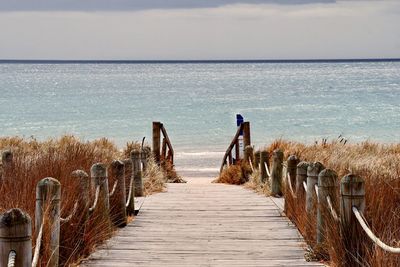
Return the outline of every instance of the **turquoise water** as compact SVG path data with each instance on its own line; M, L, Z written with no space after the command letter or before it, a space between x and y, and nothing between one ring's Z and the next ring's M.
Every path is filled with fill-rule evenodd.
M235 114L240 113L251 122L252 142L258 147L280 137L311 143L322 138L334 139L341 133L352 143L369 139L385 142L399 142L400 135L400 62L360 62L356 63L245 63L219 64L0 64L0 123L2 136L17 135L28 137L34 136L40 139L72 133L86 139L90 139L107 136L121 146L127 141L140 139L144 136L151 141L151 122L155 120L163 122L175 147L178 167L184 169L194 169L213 170L219 165L222 155L235 131Z

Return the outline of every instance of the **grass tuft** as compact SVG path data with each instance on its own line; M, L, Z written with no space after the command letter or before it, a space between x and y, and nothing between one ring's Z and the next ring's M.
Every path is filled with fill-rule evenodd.
M340 178L351 172L360 176L365 179L366 193L366 203L365 216L368 223L375 234L387 244L398 247L400 236L400 181L400 144L380 144L367 141L359 144L345 144L335 141L327 143L308 145L282 140L277 140L266 149L272 151L277 148L281 148L285 153L285 159L290 155L297 155L301 160L310 162L319 161L329 168L335 170ZM328 222L326 241L322 248L316 248L315 243L315 231L305 231L309 224L313 230L316 223L314 215L310 220L305 216L304 199L294 199L289 192L288 185L285 186L286 212L289 218L295 223L306 240L316 252L323 252L317 257L329 259L331 266L400 266L400 257L395 254L387 253L372 244L361 230L358 237L360 245L357 249L346 236L341 233L339 225L331 219L330 215L325 215ZM345 250L349 252L346 257Z
M79 197L79 181L70 177L73 171L80 169L90 174L90 167L95 163L101 162L108 165L115 159L124 159L129 158L131 149L141 147L138 142L128 143L123 151L119 151L116 145L108 139L104 138L92 141L83 141L71 135L67 135L56 139L50 139L43 141L39 141L33 138L27 139L16 137L8 137L0 138L0 150L11 150L13 154L13 160L11 166L1 166L0 191L0 213L13 208L19 208L27 212L34 221L35 201L35 190L37 182L46 177L53 177L61 182L61 217L67 217L73 209L75 202ZM93 249L111 236L116 229L110 223L109 218L105 218L103 214L94 212L86 223L83 223L87 211L78 209L75 215L69 222L61 223L60 242L60 266L74 265L81 259L89 254ZM166 177L159 167L151 159L144 177L144 184L146 195L163 190ZM44 226L45 231L42 245L44 255L40 258L42 266L46 266L50 253L48 245L48 230L49 226L46 222ZM127 186L131 173L128 167L126 172ZM110 175L109 180L110 187L114 184L115 178ZM40 229L34 229L33 236Z

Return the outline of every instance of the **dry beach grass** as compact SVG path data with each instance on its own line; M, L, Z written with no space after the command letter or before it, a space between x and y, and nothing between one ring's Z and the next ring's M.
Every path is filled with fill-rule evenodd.
M400 144L382 144L370 142L365 142L357 144L344 144L338 141L317 143L310 145L283 140L277 140L264 149L271 153L278 148L285 152L285 160L290 155L296 155L300 160L311 162L319 161L327 168L335 170L338 174L339 179L349 173L356 174L365 179L366 193L366 201L365 218L372 231L382 240L388 244L396 247L400 247ZM315 248L315 216L309 222L304 211L304 200L294 199L289 192L288 184L285 184L286 214L297 226L305 239L314 250L323 251L317 257L328 260L331 266L353 266L357 264L361 266L400 266L400 255L386 252L376 246L360 231L358 238L361 240L361 246L353 248L347 244L352 241L341 233L339 225L327 216L329 226L327 230L326 241L323 248ZM245 186L269 196L269 187L260 183L258 175L253 173ZM228 167L236 171L225 171L221 177L223 182L235 184L239 176L227 178L225 172L240 174L238 167ZM306 231L307 224L311 226L312 231Z
M25 211L34 219L35 201L35 190L37 182L46 177L53 177L60 181L62 190L61 201L61 217L67 217L71 212L79 193L77 179L72 179L71 174L74 170L81 169L88 173L92 164L100 162L109 164L115 159L122 159L129 155L131 149L141 147L138 143L133 142L127 144L123 151L119 151L115 144L106 138L92 141L83 141L73 136L64 136L58 139L50 139L42 142L34 139L25 139L17 137L0 138L0 150L8 149L13 152L12 166L9 170L5 169L3 175L4 179L0 183L0 213L13 208L19 208ZM94 212L86 223L82 223L86 211L78 210L69 222L61 223L60 258L60 265L63 266L72 264L92 251L94 247L110 237L116 229L110 226L109 222ZM161 191L165 188L166 173L150 158L147 170L144 174L144 187L146 195ZM43 255L41 259L41 266L45 266L50 252L45 238L43 242ZM110 188L114 183L114 178L110 174L109 181ZM49 225L45 224L44 229L48 231ZM114 199L110 199L111 205ZM130 174L129 170L126 174Z

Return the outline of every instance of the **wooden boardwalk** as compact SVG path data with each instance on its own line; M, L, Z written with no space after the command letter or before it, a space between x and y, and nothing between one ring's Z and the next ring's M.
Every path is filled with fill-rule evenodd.
M315 266L320 264L307 262L304 258L304 244L297 230L287 218L281 216L278 207L270 198L263 197L241 187L237 186L210 183L211 179L194 178L186 184L168 184L168 192L156 194L147 198L134 222L119 231L116 236L90 256L81 266L227 266Z

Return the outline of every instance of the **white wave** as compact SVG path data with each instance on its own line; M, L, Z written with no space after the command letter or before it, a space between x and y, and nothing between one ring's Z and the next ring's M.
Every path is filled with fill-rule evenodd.
M185 167L181 168L177 168L178 173L180 171L185 172L183 171L198 172L217 172L220 170L217 168L198 168L188 167Z
M208 151L204 151L202 152L177 152L175 156L177 158L197 157L209 158L214 157L223 157L224 153L225 152Z

